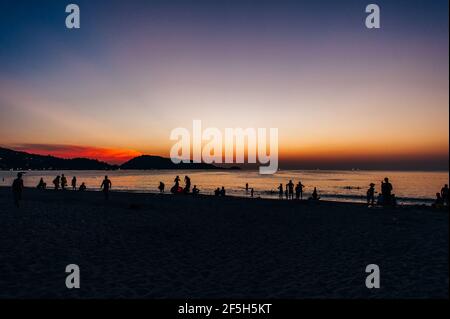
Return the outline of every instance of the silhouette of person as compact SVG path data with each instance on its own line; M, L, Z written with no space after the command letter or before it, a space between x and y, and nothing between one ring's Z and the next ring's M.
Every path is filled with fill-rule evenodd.
M255 189L251 188L251 196L253 199L254 195L254 190Z
M285 195L286 199L289 199L289 193L288 189L289 187L287 183L285 186Z
M175 186L178 190L180 179L180 177L179 178L178 174L174 180Z
M302 199L303 195L303 190L304 186L301 182L300 180L297 184L295 189L296 197L297 201L298 199Z
M165 184L161 181L160 182L158 188L160 192L160 193L164 193L165 188Z
M223 185L220 191L220 195L222 196L225 196L226 194L226 192L224 187Z
M292 181L291 179L287 185L289 190L289 199L294 199L294 183Z
M219 187L214 191L214 195L216 196L220 196L221 192L220 188Z
M375 198L375 185L374 183L370 183L370 186L368 190L367 191L367 204L373 206L374 206Z
M280 183L279 187L278 185L279 194L279 198L282 199L283 199L283 192L284 194L283 189L283 184Z
M384 178L384 183L382 180L381 185L381 191L383 199L383 203L384 205L388 205L393 204L392 201L392 190L393 188L391 183L390 183L388 177Z
M441 190L441 197L445 205L449 206L449 189L448 184L445 184L443 188Z
M79 188L79 191L85 191L86 190L86 186L84 182L83 181Z
M199 194L200 190L198 189L196 185L195 184L192 190L192 194L195 195Z
M22 194L24 186L23 180L22 178L23 174L18 172L16 180L15 178L12 185L12 190L14 203L17 208L19 208L21 199L22 199Z
M184 179L185 183L185 190L184 188L185 193L189 193L190 191L191 183L191 179L186 175Z
M37 186L37 189L46 189L46 184L43 179L44 178L40 178L40 180Z
M74 176L71 181L71 185L73 190L76 190L77 183L77 179L76 176Z
M64 174L62 174L61 179L61 186L62 190L65 190L65 188L67 185L67 180Z
M245 186L246 191L247 193L249 189L249 185L247 182L246 184L246 188Z
M105 176L105 177L101 185L101 187L103 190L105 200L108 200L109 198L109 191L112 186L112 184L110 180L109 181L108 176Z
M444 204L444 200L441 196L441 193L436 193L436 198L434 204L432 205L434 208L438 208L439 209L443 208Z
M60 176L58 175L53 181L55 191L56 190L60 189L59 188L60 182Z
M319 198L318 193L316 188L315 186L312 194L311 199L316 201L320 199L320 196Z

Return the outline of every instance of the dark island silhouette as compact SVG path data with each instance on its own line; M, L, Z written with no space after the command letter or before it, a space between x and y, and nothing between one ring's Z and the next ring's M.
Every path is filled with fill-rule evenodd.
M121 165L114 165L94 159L82 158L65 159L47 155L48 156L26 153L28 152L16 151L0 147L0 170L90 170L115 170L119 169L136 170L167 169L224 169L211 164L201 163L184 163L176 164L171 161L171 159L158 156L143 155L134 158Z

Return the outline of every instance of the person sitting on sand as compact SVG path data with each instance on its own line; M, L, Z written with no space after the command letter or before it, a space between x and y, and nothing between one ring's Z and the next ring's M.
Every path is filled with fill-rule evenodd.
M289 199L294 199L294 183L292 181L291 179L287 185L289 192Z
M105 177L101 185L101 189L103 190L104 197L106 201L107 200L109 199L109 191L112 186L112 184L108 177L109 176L105 176Z
M314 187L314 189L312 195L309 199L312 200L317 201L321 198L318 195L318 193L316 187Z
M186 175L184 179L185 183L185 187L184 191L185 193L189 193L190 192L191 182L191 178L190 180L189 176Z
M161 181L160 182L158 188L160 192L160 193L164 193L165 188L165 184Z
M23 180L22 178L23 174L18 172L16 180L15 178L12 185L12 190L14 203L17 208L19 208L20 204L20 200L22 199L22 194L24 186Z
M370 183L370 186L368 190L367 191L367 204L371 206L374 206L375 199L374 194L375 196L375 187L374 189L375 184L374 183Z
M214 192L215 197L216 196L220 196L220 192L221 193L219 186Z
M192 194L194 195L198 195L200 191L197 187L195 184L192 190Z
M283 199L283 192L284 194L283 189L283 184L280 183L279 188L278 186L279 194L279 198L282 199Z
M37 189L41 189L42 190L46 189L46 184L43 179L44 178L40 178L40 180L37 186Z
M443 201L446 206L449 206L449 189L448 184L445 184L443 188L441 190L441 197Z
M226 196L226 192L224 187L223 185L220 191L220 196Z
M59 188L60 182L60 176L58 175L53 181L55 191L56 190L60 189Z
M83 181L79 188L79 191L85 191L87 188L84 182Z
M61 179L61 189L64 190L65 190L65 188L67 185L67 180L64 174L62 174Z
M72 190L76 190L77 183L77 179L76 176L74 176L71 181Z
M436 197L435 201L432 206L433 208L442 209L444 206L444 201L442 197L441 198L441 193L436 193Z

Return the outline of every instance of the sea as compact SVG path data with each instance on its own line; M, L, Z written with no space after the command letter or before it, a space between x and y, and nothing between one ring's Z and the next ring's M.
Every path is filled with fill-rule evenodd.
M362 202L366 200L366 192L370 183L374 183L376 191L379 192L382 179L388 177L393 186L393 192L396 196L399 204L431 204L443 185L449 183L449 172L401 171L373 171L353 170L349 171L337 170L285 170L273 175L260 175L258 171L246 170L127 170L105 171L66 171L24 171L24 183L26 187L35 187L42 176L48 188L53 188L52 182L55 176L65 174L69 185L73 176L77 176L77 184L85 183L88 189L94 191L99 190L103 177L107 174L112 182L112 189L118 191L157 193L160 180L165 184L167 194L173 185L176 176L180 176L182 187L185 175L191 177L191 188L195 185L200 189L201 194L212 195L217 187L225 187L228 196L250 197L250 191L246 192L246 182L254 190L254 198L278 198L278 192L277 188L280 183L284 186L291 180L296 184L299 180L305 186L303 196L308 199L315 186L322 199L331 201ZM10 186L17 173L16 171L0 171L0 186Z

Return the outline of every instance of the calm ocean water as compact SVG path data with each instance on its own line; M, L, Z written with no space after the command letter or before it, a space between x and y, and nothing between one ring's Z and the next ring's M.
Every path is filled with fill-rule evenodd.
M48 187L53 188L52 181L56 175L65 174L69 184L73 176L77 176L78 184L85 182L89 190L98 190L104 175L108 175L112 182L114 190L148 192L158 192L157 188L160 181L165 183L167 193L173 184L174 176L179 175L183 183L184 176L189 174L193 185L197 185L202 194L212 194L215 188L225 186L227 194L235 196L251 196L245 192L245 184L249 182L249 187L254 189L254 197L273 198L278 198L277 187L280 183L286 184L291 178L295 184L300 180L306 186L304 190L304 197L309 197L316 186L321 197L328 200L361 202L365 200L365 194L370 182L376 183L376 192L380 190L380 182L385 177L389 177L394 188L394 192L398 198L400 203L411 204L431 203L435 195L443 185L449 183L449 172L369 171L335 171L313 170L291 170L281 171L275 175L261 175L256 171L233 171L163 170L132 171L122 170L118 171L28 171L24 177L25 187L35 187L42 176ZM7 171L0 171L0 186L10 186L17 172Z

